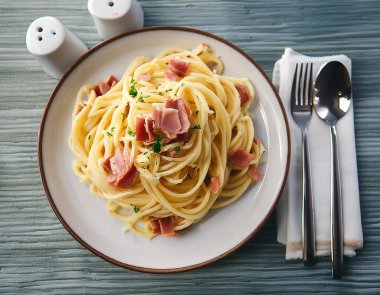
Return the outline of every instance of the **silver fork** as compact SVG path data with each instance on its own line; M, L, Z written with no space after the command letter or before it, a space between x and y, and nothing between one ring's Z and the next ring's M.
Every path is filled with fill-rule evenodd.
M299 64L296 65L291 94L291 113L295 121L302 131L302 164L303 168L302 177L302 240L304 265L312 265L315 261L315 239L314 214L310 168L308 142L307 136L308 136L307 130L312 114L313 65L311 62L310 67L306 62L305 70L303 71L304 64L301 63L299 71L298 72Z

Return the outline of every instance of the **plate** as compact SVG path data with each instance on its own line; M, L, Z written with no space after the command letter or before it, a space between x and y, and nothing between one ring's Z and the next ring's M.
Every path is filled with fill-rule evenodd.
M39 137L39 161L41 177L46 194L53 210L67 231L86 248L103 259L122 267L145 272L178 272L201 267L226 256L242 245L258 232L272 212L284 187L289 167L290 151L289 129L284 109L277 92L264 72L246 53L226 40L209 33L189 28L175 27L152 27L120 35L105 41L92 49L80 58L65 74L58 83L50 97L42 119ZM120 77L133 58L143 55L152 57L168 47L192 49L202 42L208 43L214 50L220 54L225 66L224 75L240 77L248 77L253 84L256 98L251 110L255 118L255 132L262 140L266 148L267 162L262 167L265 176L257 185L251 186L237 202L224 208L213 210L203 219L177 238L157 237L151 240L121 231L124 225L107 213L106 201L91 194L87 184L81 184L72 170L73 155L68 146L68 139L71 127L72 112L78 90L83 84L94 84L103 80L110 74Z

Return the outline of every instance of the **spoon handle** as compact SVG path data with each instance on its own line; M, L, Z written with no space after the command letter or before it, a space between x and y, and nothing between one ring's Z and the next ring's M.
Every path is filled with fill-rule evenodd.
M303 132L302 137L303 142L302 147L303 181L303 187L302 220L302 233L303 251L303 255L304 265L306 266L315 265L315 239L314 216L314 208L313 203L312 188L309 156L309 152L307 136L307 132L306 128Z
M332 268L332 277L335 279L341 278L342 274L343 256L343 235L342 212L341 186L340 179L340 175L338 159L337 138L336 125L330 126L331 140L331 246Z

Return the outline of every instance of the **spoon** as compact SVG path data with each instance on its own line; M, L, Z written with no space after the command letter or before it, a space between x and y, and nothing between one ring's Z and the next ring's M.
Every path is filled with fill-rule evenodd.
M321 67L316 79L314 91L314 108L319 117L325 121L330 126L331 144L331 246L332 268L332 277L335 279L342 277L343 253L343 236L341 187L337 145L337 137L336 122L348 112L351 102L351 82L349 74L345 66L341 62L333 61L327 63Z

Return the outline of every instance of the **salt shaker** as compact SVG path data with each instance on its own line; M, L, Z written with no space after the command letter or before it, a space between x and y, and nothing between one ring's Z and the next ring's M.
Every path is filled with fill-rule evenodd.
M59 79L67 69L71 65L83 54L88 50L84 43L61 23L58 19L48 16L39 18L32 22L27 31L26 38L26 44L29 51L32 55L36 57L42 66L46 73L55 78Z
M129 31L141 28L143 27L144 19L143 11L140 4L135 0L88 0L88 9L93 18L95 24L99 35L105 39Z

